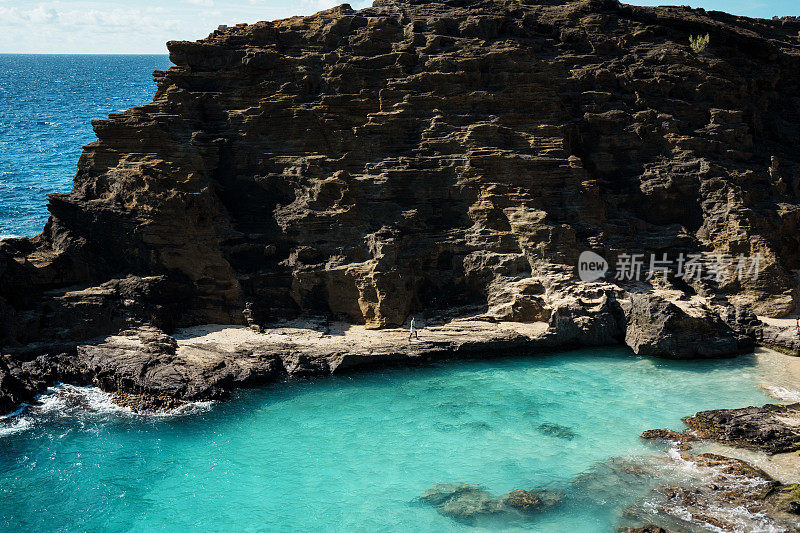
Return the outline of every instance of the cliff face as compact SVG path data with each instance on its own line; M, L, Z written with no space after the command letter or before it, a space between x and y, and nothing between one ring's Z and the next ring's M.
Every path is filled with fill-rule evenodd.
M0 243L0 337L11 347L48 340L78 341L140 323L164 328L203 323L258 323L305 314L329 314L374 328L402 324L410 312L481 306L497 320L564 320L553 295L574 284L578 253L591 248L613 262L620 253L710 253L762 255L759 279L674 283L679 292L706 296L765 315L782 316L794 309L798 294L792 270L800 268L800 21L755 20L685 8L634 8L611 0L549 1L381 1L358 13L346 5L309 17L228 27L198 42L168 42L174 68L153 74L158 87L153 103L92 123L99 139L85 147L71 194L50 196L50 219L41 236ZM709 49L699 54L689 49L689 36L709 33Z

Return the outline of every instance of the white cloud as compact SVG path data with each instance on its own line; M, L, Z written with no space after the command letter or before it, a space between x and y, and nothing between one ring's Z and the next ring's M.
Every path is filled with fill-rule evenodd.
M31 22L39 24L44 24L53 22L58 16L57 11L51 8L47 8L43 6L38 6L27 13L27 15L30 19Z
M129 29L164 28L176 28L179 24L179 19L162 17L163 9L157 8L149 8L144 10L117 8L109 10L93 9L84 10L72 9L57 9L43 5L28 9L20 9L16 7L0 7L0 26L8 26L17 27L21 26L44 25L48 29L90 27L96 30L125 28Z

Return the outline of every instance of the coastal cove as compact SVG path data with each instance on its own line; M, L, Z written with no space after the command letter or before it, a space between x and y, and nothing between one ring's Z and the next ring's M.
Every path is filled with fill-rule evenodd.
M668 448L639 438L641 432L658 426L683 430L682 417L703 409L773 403L763 387L786 393L786 356L766 351L734 359L681 362L641 358L622 348L601 348L548 355L449 362L297 380L236 393L231 401L200 406L178 416L138 416L114 405L98 389L53 388L34 406L0 424L0 528L9 530L84 529L94 530L151 529L178 531L201 526L208 530L308 530L365 531L411 529L421 531L515 530L601 531L647 519L659 503L653 488L667 482L697 482ZM417 499L430 488L447 482L480 486L496 497L516 489L544 488L560 495L559 503L535 513L454 518ZM760 523L758 517L741 516L744 524Z
M215 22L198 41L169 40L163 56L0 56L0 482L0 531L231 531L649 533L788 533L800 531L800 52L800 17L757 19L683 6L635 6L612 0L377 0L366 7L342 4L311 16L247 23Z

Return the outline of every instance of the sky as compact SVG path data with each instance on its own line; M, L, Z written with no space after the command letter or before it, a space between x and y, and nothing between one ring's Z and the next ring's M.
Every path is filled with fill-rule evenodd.
M195 40L205 37L220 24L232 25L242 22L252 23L262 20L273 20L296 15L307 15L340 4L342 0L33 0L0 0L0 53L166 53L165 43L169 40ZM787 15L800 16L800 3L796 0L677 0L675 4L686 4L711 10L721 10L746 16L768 18ZM627 0L638 5L657 5L670 4L669 0ZM350 0L351 7L358 9L371 5L371 0Z

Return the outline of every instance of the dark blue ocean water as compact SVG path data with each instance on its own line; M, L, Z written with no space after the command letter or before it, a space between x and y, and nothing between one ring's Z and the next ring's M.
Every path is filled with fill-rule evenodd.
M47 218L46 193L70 191L82 147L95 139L90 120L106 118L108 114L151 101L156 89L151 72L168 68L170 64L167 55L0 55L0 236L33 236L40 232Z

